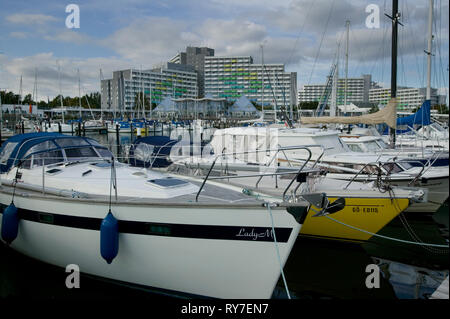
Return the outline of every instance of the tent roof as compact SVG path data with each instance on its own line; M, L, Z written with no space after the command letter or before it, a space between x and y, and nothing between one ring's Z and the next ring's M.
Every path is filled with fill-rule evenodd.
M156 112L176 112L175 102L168 96L162 100L160 104L152 111Z
M232 112L255 112L257 113L258 111L250 101L245 95L242 95L232 106L230 110Z

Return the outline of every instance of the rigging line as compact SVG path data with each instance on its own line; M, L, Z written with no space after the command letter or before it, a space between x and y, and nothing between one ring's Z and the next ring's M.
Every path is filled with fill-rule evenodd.
M383 45L379 46L377 55L375 56L377 57L374 64L373 63L372 67L370 71L370 74L373 74L374 70L379 62L379 60L381 60L384 53L382 54L380 54L384 47L384 44L387 33L388 32L387 29L384 28L384 30L382 40L382 44Z
M358 74L360 68L363 63L365 63L367 56L367 54L369 50L363 50L363 58L359 61L355 71L355 74ZM373 36L374 30L376 30L376 28L372 28L370 31L368 41L369 45L370 44ZM351 41L352 43L354 42L352 41ZM349 31L352 32L354 31Z
M434 247L447 248L448 250L449 246L447 245L433 244L425 243L421 243L404 240L399 239L381 235L364 230L357 227L352 226L337 220L333 218L328 215L323 216L327 218L342 225L361 232L366 233L373 236L381 238L399 242L416 245L420 245Z
M380 46L379 47L377 55L376 54L377 58L373 64L371 70L370 69L370 74L373 74L374 70L374 69L378 64L378 62L381 66L382 64L379 60L383 59L384 51L384 46L385 38L387 37L387 33L388 31L386 27L386 23L385 19L382 20L383 26L382 30L384 30L384 32L382 34L382 45ZM383 10L385 13L386 4L386 0L384 2Z
M421 73L420 69L420 65L418 57L418 53L419 51L417 50L416 43L414 40L411 41L413 49L412 51L416 53L414 54L417 70L417 78L420 78L421 83L421 87L424 87L424 76L422 76L420 75L424 73ZM412 39L414 39L413 34L413 24L410 24L408 28L406 30L409 34L408 36ZM410 16L408 3L405 0L406 13L408 13L406 15L409 19L409 15Z
M312 75L314 72L315 66L319 55L320 53L321 48L328 26L335 3L336 0L333 0L332 6L331 6L327 20L324 31L322 35L318 50L314 61L310 76L308 82L308 86L311 82Z
M290 64L295 51L296 51L297 46L304 29L306 22L307 19L305 19L303 24L294 44L294 46L288 59L286 63L286 65ZM307 13L306 11L306 16L309 16L309 14L312 8L315 3L315 1L312 1L311 5L309 7ZM301 61L300 59L299 68L300 66Z
M399 49L400 63L402 73L404 84L407 88L407 79L405 71L404 59L403 56L407 50L404 50L405 44L404 45L405 39L405 37L401 36L399 45Z
M437 85L439 83L443 84L438 86L445 88L445 92L448 96L445 74L444 76L444 69L442 59L441 48L442 42L441 44L442 38L442 15L441 17L442 11L442 1L440 1L439 8L439 37L437 37L435 45L436 49L436 51L435 49L436 55L435 59L437 59L437 55L439 55L439 68L441 72L436 71L438 77L442 77L442 82L437 81ZM435 19L435 27L436 33L438 32L437 23ZM434 63L436 66L437 68L437 63Z
M447 94L448 94L447 90L446 79L444 73L444 69L442 59L441 49L442 33L442 1L440 0L439 9L439 35L437 43L438 44L437 49L438 47L438 51L440 63L440 68L441 70L443 87L444 87Z

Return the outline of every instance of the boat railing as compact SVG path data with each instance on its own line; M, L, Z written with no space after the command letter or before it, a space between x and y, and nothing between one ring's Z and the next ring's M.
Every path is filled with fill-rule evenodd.
M347 189L356 179L368 166L373 166L377 167L377 171L380 172L380 166L385 164L394 163L417 163L422 166L422 168L419 172L408 184L408 186L409 186L415 183L418 179L426 171L425 168L428 167L427 169L431 166L428 160L428 166L427 166L423 163L419 161L412 160L406 159L402 159L398 160L396 157L392 157L387 160L382 162L380 161L366 163L359 171L358 173L354 175L352 179L349 182L343 189ZM367 177L366 182L372 176L373 172L370 172ZM390 172L387 172L387 176L389 176Z
M285 152L285 149L283 148L278 144L278 147L279 151L277 151L271 159L265 166L267 166L266 170L263 172L266 173L272 163L277 156L280 151L282 152L285 158L288 163L289 167L292 167L291 162ZM319 148L321 149L321 153L314 163L311 168L312 169L316 166L317 162L321 159L324 154L325 148L321 145L303 145L303 147L312 148ZM261 175L254 186L257 188L264 175ZM303 164L302 169L310 159L310 156L307 161ZM299 187L297 186L296 190Z
M208 170L196 195L196 201L198 201L199 196L205 185L208 180L226 179L233 178L258 177L262 178L264 176L271 176L286 175L296 173L294 177L290 182L286 188L283 193L283 201L287 192L295 180L297 180L306 165L310 160L312 156L311 147L322 147L319 145L303 145L305 146L284 147L273 149L254 150L239 152L227 153L223 153L216 156ZM220 157L228 156L243 155L255 153L266 152L276 152L276 154L282 151L289 151L291 150L303 150L308 152L308 157L303 165L298 170L293 168L290 169L286 172L276 172L246 175L226 176L221 176L209 177L214 168L217 161Z

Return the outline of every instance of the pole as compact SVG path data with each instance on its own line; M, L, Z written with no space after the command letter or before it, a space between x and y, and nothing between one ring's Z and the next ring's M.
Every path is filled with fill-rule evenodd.
M262 117L263 121L265 116L264 109L264 57L263 44L261 44L260 46L261 48L262 60L262 68L261 72L262 78L261 84L262 86L261 95L261 99Z
M81 98L80 77L79 69L77 69L78 77L78 82L79 98L79 108L80 120L82 119L81 106Z
M392 21L392 44L391 67L391 98L396 98L397 92L397 43L399 18L400 16L398 12L398 0L393 0L392 11L392 16L390 17ZM390 148L395 148L396 138L396 132L395 128L390 128Z
M432 60L431 62L432 52L432 32L433 10L433 0L429 0L430 5L429 6L429 11L428 32L428 48L425 52L427 55L427 79L426 98L427 100L431 100L431 66Z
M348 19L346 22L347 33L346 36L346 55L345 72L345 79L344 98L344 106L348 105L347 104L347 99L348 81L348 66L349 48L349 30L350 22Z

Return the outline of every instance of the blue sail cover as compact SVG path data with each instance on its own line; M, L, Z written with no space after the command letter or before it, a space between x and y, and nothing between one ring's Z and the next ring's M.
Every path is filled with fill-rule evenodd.
M430 104L431 106L430 100L425 100L420 109L414 114L405 117L397 118L397 126L406 125L413 127L414 124L423 126L432 124L431 123L430 112Z
M400 133L405 133L411 131L411 128L414 128L414 125L426 126L431 124L431 118L430 113L431 105L430 100L425 100L421 107L417 111L417 112L408 116L402 117L397 118L396 124L397 128L400 126L408 126L403 130L397 129L396 132L402 134ZM389 134L389 130L387 126L383 133L384 135Z

